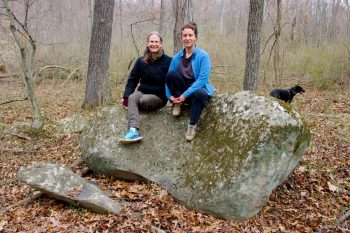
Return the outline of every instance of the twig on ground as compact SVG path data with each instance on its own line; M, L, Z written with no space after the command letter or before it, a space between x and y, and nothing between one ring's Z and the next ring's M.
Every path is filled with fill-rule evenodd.
M28 152L26 150L16 149L4 148L0 147L0 152L12 152L19 153Z
M73 168L78 166L82 164L83 164L84 160L83 162L83 159L80 159L76 161L71 165L70 164L69 168Z
M10 209L12 209L18 207L18 206L23 204L25 205L30 203L40 197L44 194L43 192L39 191L39 192L34 194L33 196L29 197L26 198L22 200L17 202L14 204L9 206L2 209L0 209L0 213L5 213Z
M338 220L334 223L339 226L343 224L350 216L350 208L347 212L338 219L336 219Z
M17 76L20 74L18 73L11 73L13 74L8 74L0 75L0 79L3 78L12 77Z
M8 104L9 103L23 101L28 100L28 96L23 99L16 99L7 101L0 103L0 105Z
M222 68L235 67L231 65L217 65L210 68L213 70L217 68Z

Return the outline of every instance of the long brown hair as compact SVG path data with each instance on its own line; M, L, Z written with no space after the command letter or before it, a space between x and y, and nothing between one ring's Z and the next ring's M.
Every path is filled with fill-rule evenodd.
M143 62L147 64L150 62L152 62L160 58L164 53L164 51L162 47L158 52L155 57L152 57L151 53L147 45L144 52ZM149 41L150 36L155 35L159 37L160 39L160 43L164 42L159 32L155 31L153 31L149 33L147 37L147 44Z

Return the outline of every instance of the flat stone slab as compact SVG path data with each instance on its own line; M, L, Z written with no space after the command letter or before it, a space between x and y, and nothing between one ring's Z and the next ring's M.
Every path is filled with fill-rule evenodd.
M34 188L41 191L50 196L76 206L83 207L99 213L110 213L119 214L121 210L121 205L116 201L107 196L107 193L101 190L95 185L89 182L73 172L72 170L55 164L46 164L37 164L22 168L21 168L17 174L17 178Z

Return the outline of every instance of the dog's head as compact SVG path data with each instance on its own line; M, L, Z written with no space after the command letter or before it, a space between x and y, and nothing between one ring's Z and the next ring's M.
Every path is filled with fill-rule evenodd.
M305 91L301 86L297 85L291 88L294 93L297 94L298 93L303 94Z

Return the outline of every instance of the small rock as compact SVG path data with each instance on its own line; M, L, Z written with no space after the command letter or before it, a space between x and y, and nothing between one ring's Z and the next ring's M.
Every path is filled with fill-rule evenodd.
M60 121L59 122L57 129L57 132L60 133L78 133L82 132L85 127L87 126L87 122L86 121L82 116L78 115L73 115L73 116L66 118Z

